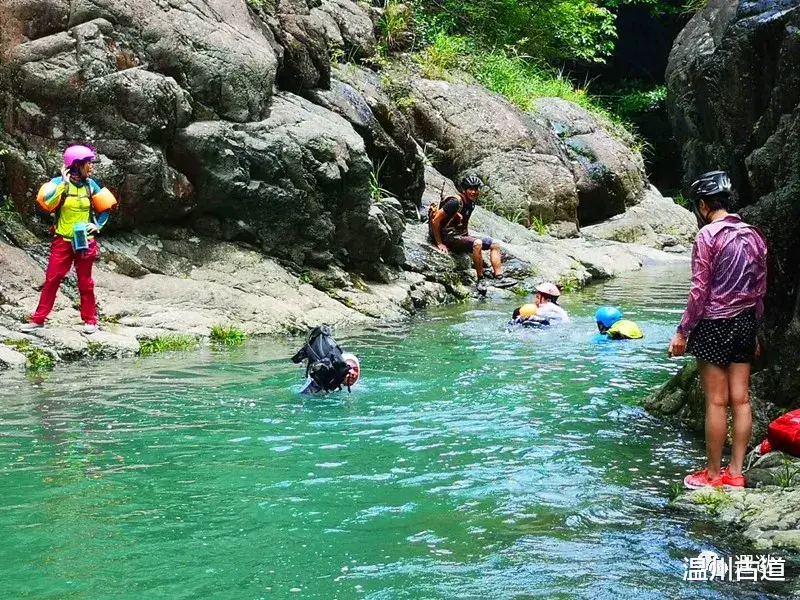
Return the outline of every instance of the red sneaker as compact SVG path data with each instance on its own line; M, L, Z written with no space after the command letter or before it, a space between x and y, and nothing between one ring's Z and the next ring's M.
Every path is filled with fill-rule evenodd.
M711 480L708 475L707 469L703 469L703 470L693 474L687 475L684 480L684 485L689 489L697 489L708 486L715 487L723 487L723 473L721 472L715 479Z
M729 472L727 468L726 468L721 471L720 477L721 476L723 486L728 487L732 487L741 488L745 487L745 478L741 474L737 476L732 476Z

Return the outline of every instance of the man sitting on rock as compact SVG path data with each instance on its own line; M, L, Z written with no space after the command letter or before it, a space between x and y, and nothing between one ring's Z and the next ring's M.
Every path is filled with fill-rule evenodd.
M493 284L497 287L509 287L515 285L516 281L503 279L501 269L501 257L499 243L489 237L479 238L469 235L468 226L469 220L474 209L483 184L480 178L475 175L467 175L461 179L459 186L460 193L456 196L448 196L440 201L438 209L432 205L429 214L430 233L437 248L443 253L456 252L472 253L473 263L477 274L479 291L485 290L484 273L483 250L490 250Z

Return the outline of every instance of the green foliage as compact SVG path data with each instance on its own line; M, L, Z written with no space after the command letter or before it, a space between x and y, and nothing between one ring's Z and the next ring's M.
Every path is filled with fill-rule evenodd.
M420 68L420 74L424 77L430 79L448 79L447 71L459 68L465 68L470 49L469 41L466 37L450 35L440 32L435 35L430 45L414 57Z
M19 219L19 214L17 211L16 206L11 196L4 197L0 197L0 220Z
M800 484L800 469L791 459L784 455L782 458L782 464L779 471L775 474L775 483L782 488L789 488Z
M691 201L685 197L684 197L682 193L678 193L673 199L674 203L688 210L692 210Z
M231 346L238 346L243 344L246 336L242 331L232 327L228 327L220 325L216 325L211 328L210 336L211 342L218 345Z
M668 490L669 498L671 501L676 499L684 493L684 487L682 483L678 482L673 482L669 487L669 492Z
M89 342L87 352L90 358L97 358L101 356L103 351L103 345L99 343L95 342Z
M580 288L580 284L577 278L574 274L565 274L558 280L557 285L563 293L571 293L576 291Z
M370 176L370 196L375 203L385 197L390 197L391 193L381 187L380 180L380 175L385 159L385 157L381 162L373 167Z
M517 285L509 289L513 294L519 297L524 298L528 296L530 292L527 288L522 285Z
M665 85L654 85L635 81L626 83L613 94L600 96L598 98L608 109L626 118L645 113L664 109L667 95L667 89Z
M712 490L702 491L695 494L693 499L695 503L706 507L708 511L711 515L715 515L719 514L720 510L729 505L734 501L724 492L720 489L714 488Z
M140 354L144 355L149 354L180 350L187 350L194 349L197 345L197 338L191 335L177 334L169 334L171 335L159 336L152 338L144 338L140 339Z
M687 0L682 8L682 14L694 14L701 11L707 6L708 0Z
M451 35L467 35L483 48L502 48L513 46L523 53L545 63L573 60L589 62L602 62L613 51L616 34L614 15L596 0L441 0L434 2L414 0L417 36L425 44L431 44L439 33Z
M548 233L547 227L541 217L537 216L533 216L531 223L531 228L535 231L540 235L547 235Z
M686 7L685 0L602 0L602 4L607 8L614 10L623 5L631 4L636 5L645 6L655 15L675 15L685 13ZM704 4L708 0L702 0Z
M2 342L8 346L12 347L27 358L26 367L29 372L34 372L49 371L53 369L55 361L51 354L45 350L32 344L29 340L15 340L7 339Z
M379 28L381 41L387 49L391 50L400 46L404 37L408 34L412 26L412 13L408 5L399 3L391 0L387 0L379 24Z

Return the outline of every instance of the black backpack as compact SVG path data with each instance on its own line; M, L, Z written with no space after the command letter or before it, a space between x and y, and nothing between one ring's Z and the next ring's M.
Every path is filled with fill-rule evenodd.
M306 359L306 376L311 378L321 389L327 392L341 389L346 377L350 371L350 367L347 362L343 360L341 349L332 336L331 328L327 325L321 325L311 330L304 346L290 359L295 363L299 363Z

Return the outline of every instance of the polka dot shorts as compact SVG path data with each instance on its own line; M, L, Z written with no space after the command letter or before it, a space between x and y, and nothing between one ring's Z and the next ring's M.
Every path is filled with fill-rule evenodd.
M687 347L687 353L694 355L697 359L721 366L726 366L732 363L750 363L754 360L756 344L756 332L757 326L754 309L749 309L732 318L718 319L702 319L689 336Z

